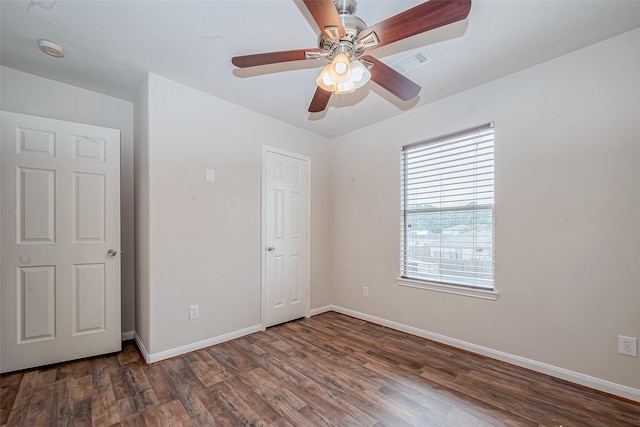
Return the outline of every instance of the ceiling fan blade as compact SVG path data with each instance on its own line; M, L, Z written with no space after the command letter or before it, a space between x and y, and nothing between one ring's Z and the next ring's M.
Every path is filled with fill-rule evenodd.
M471 7L471 0L429 0L414 7L391 17L362 31L359 35L358 40L361 41L373 33L377 35L378 43L369 47L371 49L379 47L446 25L465 19L468 15Z
M332 92L325 90L320 87L317 87L313 98L309 107L308 111L313 113L315 112L319 112L323 111L326 107L330 99Z
M307 59L306 53L321 53L322 51L316 47L311 49L304 49L263 53L232 57L232 63L237 67L242 68L293 61L303 60Z
M328 38L333 38L333 36L337 36L341 39L345 37L345 31L333 0L302 0L313 17L319 28Z
M370 70L372 80L402 100L407 101L417 96L421 89L421 87L395 70L373 57L368 55L359 58L363 61L373 64L373 66Z

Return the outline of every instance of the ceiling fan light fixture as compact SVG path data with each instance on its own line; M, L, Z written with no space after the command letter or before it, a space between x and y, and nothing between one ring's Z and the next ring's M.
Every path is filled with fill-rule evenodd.
M371 72L358 60L349 61L349 57L344 54L338 54L332 63L326 65L316 80L317 85L323 89L338 94L350 93L363 86L371 79ZM346 63L344 60L346 57Z

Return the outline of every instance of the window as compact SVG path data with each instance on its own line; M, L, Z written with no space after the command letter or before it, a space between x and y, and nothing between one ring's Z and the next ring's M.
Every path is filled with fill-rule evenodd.
M441 284L446 288L463 289L493 290L494 254L494 132L492 123L480 127L402 147L402 163L401 276L414 284L428 283Z

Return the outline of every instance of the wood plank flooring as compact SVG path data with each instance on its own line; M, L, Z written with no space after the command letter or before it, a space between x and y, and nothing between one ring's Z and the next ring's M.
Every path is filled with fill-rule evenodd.
M315 317L281 325L238 339L150 365L145 364L132 342L127 342L120 353L4 375L1 379L0 425L23 426L337 426L640 426L640 404L609 396L539 374L336 313L330 312Z

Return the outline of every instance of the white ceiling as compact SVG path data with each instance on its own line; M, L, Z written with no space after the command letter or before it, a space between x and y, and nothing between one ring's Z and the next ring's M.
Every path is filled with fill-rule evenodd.
M406 75L423 87L420 96L403 103L372 82L353 94L332 97L326 112L310 114L307 109L315 89L315 80L326 60L296 62L238 70L229 61L234 56L260 52L317 47L317 27L301 0L165 1L134 0L98 1L0 0L0 63L5 66L127 100L133 101L147 71L154 73L326 137L331 138L392 117L412 109L627 31L640 27L640 1L593 0L513 1L473 0L471 12L466 20L368 52L389 64L418 48L424 48L433 61ZM420 1L390 0L359 0L357 13L369 26L415 5ZM37 39L47 39L62 45L66 51L65 59L55 59L39 53Z

